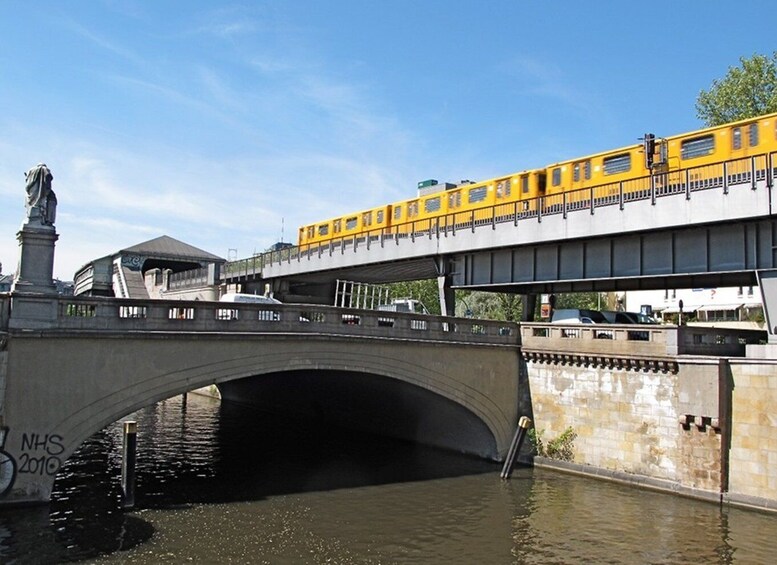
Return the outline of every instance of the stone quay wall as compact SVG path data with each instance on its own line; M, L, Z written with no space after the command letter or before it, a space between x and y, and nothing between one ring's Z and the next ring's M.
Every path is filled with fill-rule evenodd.
M575 434L570 457L566 460L536 457L534 463L714 501L777 511L777 346L747 345L747 356L725 357L710 355L667 355L658 363L647 358L625 362L613 355L552 352L549 348L538 348L530 339L522 367L520 413L533 418L535 431L545 446L569 430Z
M731 443L729 469L729 490L725 498L732 502L777 510L777 346L773 345L755 349L772 350L770 358L756 362L751 359L733 359L729 361L731 389Z

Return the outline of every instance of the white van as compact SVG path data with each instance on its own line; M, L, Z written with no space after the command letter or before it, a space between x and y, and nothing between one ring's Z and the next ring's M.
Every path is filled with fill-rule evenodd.
M559 324L590 324L607 323L607 320L602 313L596 310L580 309L559 309L553 311L551 322Z
M262 295L258 295L242 293L226 293L220 297L219 301L222 302L250 303L269 304L281 304L281 301L274 298Z

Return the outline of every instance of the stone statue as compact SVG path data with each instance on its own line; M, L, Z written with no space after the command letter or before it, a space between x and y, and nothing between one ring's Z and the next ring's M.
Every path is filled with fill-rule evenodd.
M51 188L53 176L47 166L40 162L38 165L30 169L25 175L27 196L26 201L27 223L35 223L46 226L53 226L55 221L57 200L55 194Z

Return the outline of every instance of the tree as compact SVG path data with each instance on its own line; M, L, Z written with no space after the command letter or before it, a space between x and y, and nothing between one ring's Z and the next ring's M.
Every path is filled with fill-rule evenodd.
M565 293L556 295L555 309L562 309L571 308L597 310L607 305L607 294L592 292L577 292L575 293Z
M440 315L439 293L436 279L426 279L424 280L407 281L388 284L391 298L412 298L421 301L431 314Z
M456 290L456 316L468 316L480 319L488 319L504 321L520 321L522 311L522 299L520 295L505 293L474 291Z
M756 54L749 58L740 57L741 67L730 67L724 78L714 80L708 91L702 90L696 100L697 117L702 120L709 126L714 126L777 111L777 51L770 57Z

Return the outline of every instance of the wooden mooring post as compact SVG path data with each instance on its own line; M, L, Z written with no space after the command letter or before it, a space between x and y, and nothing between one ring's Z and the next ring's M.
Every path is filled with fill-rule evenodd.
M136 421L125 421L123 431L122 477L121 483L123 498L122 507L129 510L135 506L135 475L137 440L137 425Z

